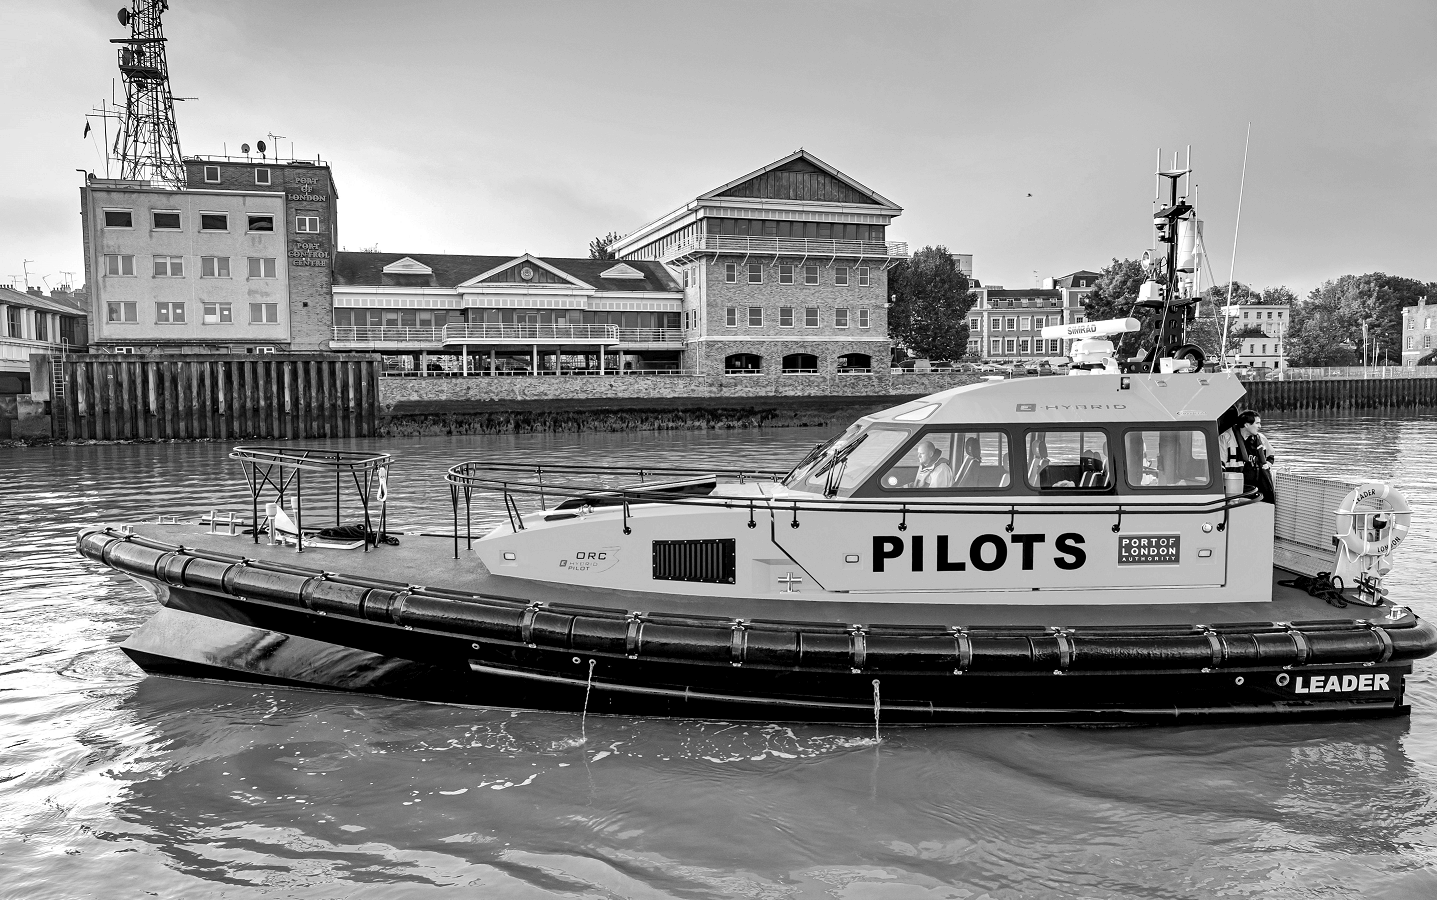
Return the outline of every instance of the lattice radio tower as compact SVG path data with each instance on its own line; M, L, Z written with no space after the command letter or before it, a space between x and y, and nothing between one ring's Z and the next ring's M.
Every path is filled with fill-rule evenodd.
M120 45L118 56L119 67L125 88L125 108L112 152L119 162L119 178L165 183L176 188L184 186L184 175L167 64L161 16L168 8L168 0L131 0L131 6L119 9L120 25L130 27L130 37L110 41Z

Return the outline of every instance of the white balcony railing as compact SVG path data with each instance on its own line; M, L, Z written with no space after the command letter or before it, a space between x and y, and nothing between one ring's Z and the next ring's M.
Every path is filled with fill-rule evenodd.
M444 327L443 341L447 344L488 344L511 343L574 344L612 344L621 342L619 327L609 325L480 324L448 325Z
M426 345L434 347L442 346L443 340L443 329L431 327L334 326L332 340L334 344L391 345Z
M677 347L685 343L682 329L652 328L620 328L610 325L522 325L477 324L473 325L450 325L438 328L379 326L333 326L333 344L348 346L404 346L437 348L446 344L502 343L623 344L669 344Z
M654 328L619 328L619 341L623 344L667 344L680 345L684 343L684 332L680 329Z
M819 258L870 259L903 259L909 256L906 242L886 242L727 235L703 235L678 244L669 250L663 258L667 261L703 253L715 253Z

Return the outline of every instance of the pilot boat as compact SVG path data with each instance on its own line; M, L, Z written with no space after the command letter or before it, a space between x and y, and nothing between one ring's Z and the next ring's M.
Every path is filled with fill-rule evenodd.
M461 462L447 472L453 529L445 534L407 534L394 546L384 524L391 456L329 449L236 447L249 487L249 509L169 522L89 526L78 537L79 552L144 584L161 606L121 647L147 673L346 691L463 704L640 715L885 724L1171 722L1402 715L1413 661L1437 652L1437 631L1381 586L1412 517L1399 492L1386 484L1345 485L1283 475L1270 504L1243 473L1257 474L1239 430L1243 385L1233 374L1202 372L1200 353L1181 339L1194 311L1179 252L1191 210L1173 188L1157 219L1167 257L1154 263L1143 295L1156 312L1143 358L1123 358L1110 339L1141 328L1135 319L1051 326L1078 340L1072 376L988 381L954 388L865 416L782 472ZM349 484L361 521L348 541L305 525L304 485L326 497ZM493 508L504 510L497 526L474 527Z

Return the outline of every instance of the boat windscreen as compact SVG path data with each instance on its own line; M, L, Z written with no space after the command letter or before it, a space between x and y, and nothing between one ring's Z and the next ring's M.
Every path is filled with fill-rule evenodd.
M823 492L827 486L830 469L836 468L839 473L837 487L838 493L849 493L862 483L905 442L909 434L909 430L883 427L875 427L856 435L826 451L815 464L811 465L804 471L794 473L799 477L785 484L799 489Z

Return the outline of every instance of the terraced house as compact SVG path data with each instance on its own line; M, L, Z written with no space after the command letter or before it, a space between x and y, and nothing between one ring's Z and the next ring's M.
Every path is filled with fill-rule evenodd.
M891 353L886 314L888 268L908 255L906 243L886 241L888 226L902 208L806 151L801 150L702 195L618 240L611 248L620 258L636 265L659 262L670 269L681 284L682 369L702 375L865 375L887 370Z

